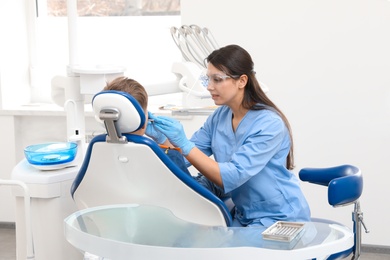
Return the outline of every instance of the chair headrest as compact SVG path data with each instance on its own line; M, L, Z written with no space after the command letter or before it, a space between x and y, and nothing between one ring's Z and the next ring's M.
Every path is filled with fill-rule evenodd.
M128 93L120 91L106 90L108 91L102 91L98 93L93 97L92 101L92 105L96 120L104 125L104 122L100 118L100 113L105 110L110 109L115 110L119 112L119 117L116 122L116 126L119 132L121 132L117 134L130 133L139 130L145 123L145 115L144 111L136 99Z

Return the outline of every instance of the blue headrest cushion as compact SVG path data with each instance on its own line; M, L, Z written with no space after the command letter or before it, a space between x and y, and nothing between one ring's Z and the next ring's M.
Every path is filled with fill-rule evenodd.
M102 91L98 93L93 97L92 101L92 105L96 120L101 123L104 124L102 120L100 120L99 116L100 112L104 109L114 108L119 110L119 118L116 124L121 134L126 133L130 133L138 130L144 126L145 122L145 114L143 109L135 98L129 94L121 91L108 90L106 91Z

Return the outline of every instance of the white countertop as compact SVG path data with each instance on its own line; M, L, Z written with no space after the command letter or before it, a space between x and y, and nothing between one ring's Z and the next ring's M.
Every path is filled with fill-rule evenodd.
M156 114L169 115L171 114L172 110L168 109L161 109L161 107L188 108L193 110L200 109L204 107L209 107L215 105L211 99L201 99L187 94L183 92L176 93L152 96L149 97L149 103L148 110L151 112ZM0 109L0 115L25 116L67 116L64 108L53 103L31 103L28 104ZM92 110L91 104L85 104L85 116L94 116Z

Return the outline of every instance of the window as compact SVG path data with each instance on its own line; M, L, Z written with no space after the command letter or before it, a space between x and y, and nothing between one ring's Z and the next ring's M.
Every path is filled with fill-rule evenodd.
M140 16L163 15L180 15L180 0L78 0L77 3L79 16ZM47 16L67 16L66 0L47 0Z
M77 0L78 9L77 28L78 41L77 48L78 64L83 66L108 65L118 65L126 67L125 76L136 79L147 88L152 85L155 89L161 83L173 82L177 77L171 72L172 63L181 60L181 55L170 35L170 28L174 26L179 27L181 22L180 11L180 0L112 0ZM66 14L66 0L38 0L38 16L36 20L36 29L35 33L36 45L36 63L32 72L35 80L31 95L31 102L51 102L51 79L57 75L65 75L69 64L68 21Z

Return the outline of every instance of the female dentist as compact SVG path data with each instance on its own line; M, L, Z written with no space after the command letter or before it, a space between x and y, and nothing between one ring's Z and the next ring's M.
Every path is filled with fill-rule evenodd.
M210 115L202 127L188 141L182 125L177 120L164 116L157 117L153 116L154 120L152 127L164 134L174 146L181 148L183 154L190 163L202 174L195 178L219 197L230 195L235 205L235 212L233 218L233 226L262 226L267 227L278 221L310 221L310 210L307 202L300 188L298 179L291 171L294 166L292 138L291 130L287 118L265 94L255 76L254 65L250 54L239 45L229 45L212 52L206 59L207 63L207 75L203 75L203 82L218 107L214 113ZM214 155L214 160L209 156Z

